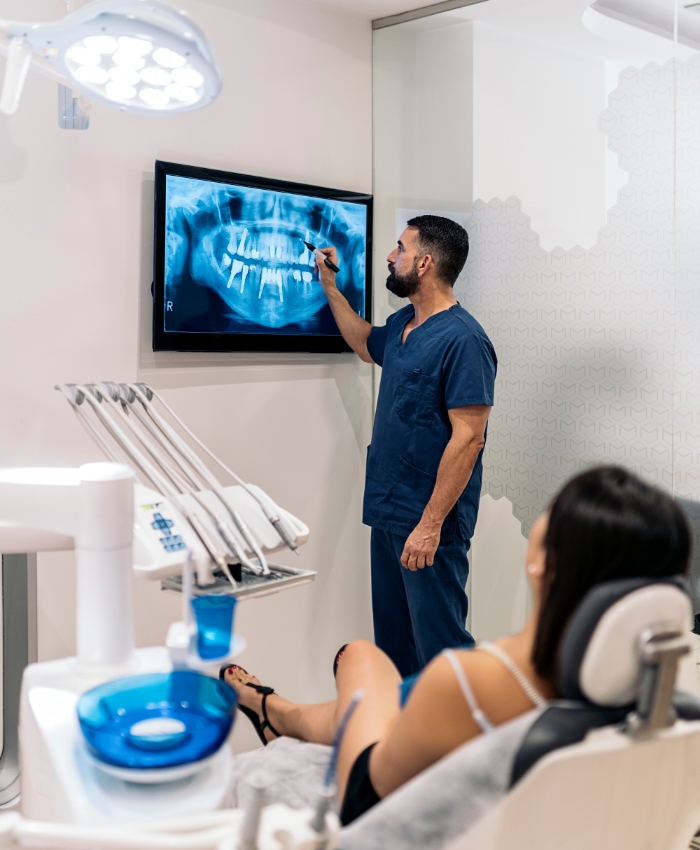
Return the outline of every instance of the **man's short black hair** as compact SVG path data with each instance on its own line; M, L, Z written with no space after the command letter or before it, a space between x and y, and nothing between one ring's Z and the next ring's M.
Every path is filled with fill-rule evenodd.
M469 243L467 231L454 221L445 217L433 215L421 215L408 220L407 225L418 230L418 239L420 250L431 255L435 264L438 278L449 286L453 286L462 270L467 259L469 248Z

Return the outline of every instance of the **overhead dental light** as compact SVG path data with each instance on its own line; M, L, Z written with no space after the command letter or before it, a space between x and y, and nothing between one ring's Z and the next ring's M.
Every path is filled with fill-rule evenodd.
M9 40L7 65L0 103L0 112L11 114L17 109L26 75L30 65L106 106L141 115L175 114L204 107L216 99L221 87L221 75L206 36L187 14L159 0L97 0L59 20L45 23L0 22L0 32Z

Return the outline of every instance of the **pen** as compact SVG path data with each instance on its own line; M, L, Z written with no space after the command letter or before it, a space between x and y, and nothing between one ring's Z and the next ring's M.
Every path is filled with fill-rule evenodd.
M324 263L329 269L335 273L338 273L340 270L331 260L324 256ZM311 252L315 253L317 250L316 246L302 239L302 241L305 245Z

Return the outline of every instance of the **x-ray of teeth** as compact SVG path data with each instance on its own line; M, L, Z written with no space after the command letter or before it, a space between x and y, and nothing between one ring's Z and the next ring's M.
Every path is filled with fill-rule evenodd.
M358 313L364 317L365 293L367 208L360 204L178 176L168 175L166 201L165 299L164 327L165 331L228 333L274 333L339 335L319 281L315 256L306 248L302 239L320 247L334 245L338 251L340 271L336 283Z

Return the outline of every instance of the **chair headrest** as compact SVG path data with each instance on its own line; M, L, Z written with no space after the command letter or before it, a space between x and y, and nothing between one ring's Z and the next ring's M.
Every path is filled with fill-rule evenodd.
M685 581L680 576L664 580L643 578L617 580L598 585L589 592L576 610L563 635L558 661L559 689L563 697L609 707L630 705L637 700L642 669L639 651L639 641L643 632L652 626L664 624L683 632L693 629L693 611Z

